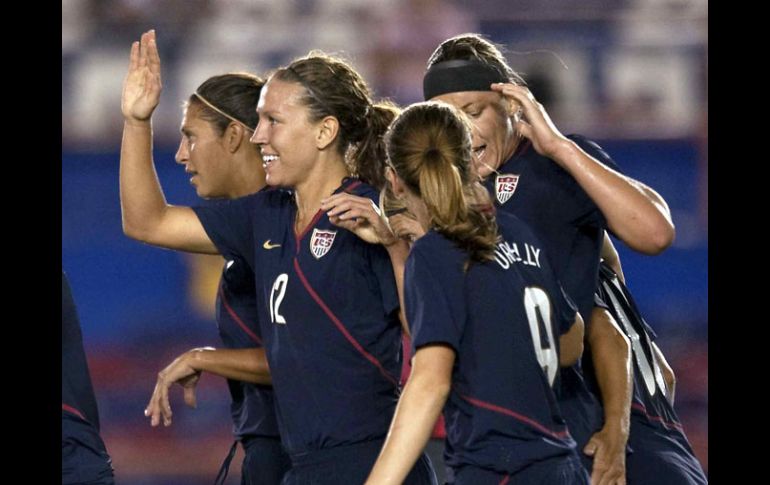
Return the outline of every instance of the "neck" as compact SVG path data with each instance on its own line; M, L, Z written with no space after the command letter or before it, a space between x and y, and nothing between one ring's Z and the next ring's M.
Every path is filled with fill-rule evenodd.
M511 158L516 151L520 144L522 139L522 135L516 131L514 131L510 138L508 145L503 158L497 168L503 164Z
M228 192L228 198L235 198L242 197L257 192L265 186L265 174L261 158L254 153L234 158L233 163L235 169L233 173L231 189Z
M340 185L345 177L350 176L342 157L330 163L318 163L315 168L313 173L303 182L295 187L295 195L298 212L298 220L311 217L319 210L321 204L321 200L331 195Z

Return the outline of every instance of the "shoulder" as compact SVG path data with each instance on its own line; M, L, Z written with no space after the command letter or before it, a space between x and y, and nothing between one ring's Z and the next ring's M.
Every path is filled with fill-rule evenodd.
M351 178L345 181L346 185L344 191L354 195L368 198L377 203L379 203L379 191L372 186L358 179Z
M408 262L412 267L418 266L422 268L429 268L435 270L446 271L452 268L459 268L462 270L464 263L467 258L463 251L456 247L454 243L436 231L431 230L415 242L410 251Z
M454 247L451 241L441 234L434 230L430 230L423 236L416 240L411 249L410 254L418 255L427 259L436 259L442 257L442 253L451 252Z
M529 241L533 241L537 239L532 229L529 225L514 214L509 212L499 211L496 214L496 219L498 226L499 233L503 239L511 241L513 240L522 239Z
M495 214L495 218L499 229L502 234L512 231L516 230L523 227L525 228L527 227L525 223L521 221L521 219L514 214L509 212L497 211Z
M582 135L576 134L570 134L566 137L574 142L582 149L591 156L595 158L604 164L607 165L616 170L618 169L617 164L603 148L596 142Z

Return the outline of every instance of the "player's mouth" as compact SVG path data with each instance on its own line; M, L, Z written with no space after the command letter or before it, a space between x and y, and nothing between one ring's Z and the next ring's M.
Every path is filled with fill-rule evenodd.
M263 164L263 168L267 171L268 171L270 166L275 162L279 160L279 156L270 154L262 154Z
M185 172L190 175L189 183L194 185L195 180L198 175L198 172L196 171L187 169Z

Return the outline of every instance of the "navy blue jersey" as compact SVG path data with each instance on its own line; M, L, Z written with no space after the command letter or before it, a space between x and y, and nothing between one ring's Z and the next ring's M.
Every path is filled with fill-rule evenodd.
M572 176L555 162L537 153L529 141L524 140L513 156L498 169L498 173L490 175L485 183L499 210L514 214L531 227L543 243L552 260L556 274L565 290L575 303L582 316L590 317L596 285L600 253L607 224L601 211ZM570 135L569 138L591 156L614 170L619 170L613 160L596 144L578 135Z
M296 205L292 191L275 189L205 207L194 208L209 236L222 253L240 256L254 270L260 327L271 371L281 438L290 455L381 438L385 436L397 402L400 361L401 330L398 315L398 296L388 252L380 245L368 244L351 232L334 226L321 210L300 235L294 232ZM377 201L379 196L375 189L354 179L346 179L336 192L345 191Z
M62 411L67 412L89 423L98 431L100 426L97 406L83 345L81 329L77 312L66 274L62 270Z
M65 274L62 270L62 484L88 483L109 484L114 483L111 461L99 433L99 416L82 341L82 334L78 317L71 290Z
M632 345L633 363L633 388L629 442L633 452L628 459L628 471L637 479L656 477L656 481L664 484L663 477L670 475L690 474L695 477L693 483L706 483L700 466L684 433L681 422L666 395L667 386L652 347L656 335L641 315L629 290L607 263L601 262L598 294L607 305L610 312ZM651 460L657 464L653 467L646 465ZM636 470L637 466L645 471L646 475ZM590 361L586 361L586 368L590 367ZM650 457L657 454L657 458Z
M601 211L570 174L555 162L537 153L529 141L525 139L511 158L486 180L485 184L500 211L514 214L531 227L543 243L551 259L557 277L588 325L594 303L594 295L597 283L600 253L607 224ZM562 388L558 393L560 404L579 449L584 446L592 434L602 428L603 412L598 398L587 389L579 363L562 371ZM579 135L567 136L595 159L617 171L617 165L599 146ZM587 459L581 452L581 458Z
M457 354L452 376L452 389L444 409L447 432L446 463L453 468L469 465L505 473L514 473L535 462L557 457L575 456L575 445L557 406L553 389L558 371L558 336L575 320L575 308L564 296L549 266L542 246L518 219L501 213L498 220L502 241L498 244L494 261L471 265L467 273L462 270L468 255L439 233L431 231L415 242L407 261L405 272L405 308L412 331L412 341L415 351L425 345L439 343L451 346Z
M252 271L241 257L225 255L226 261L218 290L216 302L216 320L220 336L225 346L232 349L263 347L258 321L257 303L254 276ZM228 379L227 381L232 399L231 412L233 423L233 432L237 439L254 436L278 438L279 434L275 414L274 399L272 386L261 385Z

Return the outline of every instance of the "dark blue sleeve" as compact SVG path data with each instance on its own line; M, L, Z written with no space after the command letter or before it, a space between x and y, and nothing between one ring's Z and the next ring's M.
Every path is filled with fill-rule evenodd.
M388 315L400 308L400 304L392 263L386 249L380 245L371 245L368 252L371 267L379 286L384 310Z
M597 289L597 291L594 295L594 307L598 307L603 308L609 310L610 308L609 304L606 302L600 290Z
M575 321L577 311L577 307L559 284L558 287L559 291L555 303L554 301L555 312L559 321L558 329L559 329L561 335L566 334L571 328ZM585 321L587 317L583 317Z
M260 194L258 193L241 198L229 200L213 201L193 208L207 234L223 256L227 259L239 257L246 261L249 266L254 270L254 248L253 215L256 199Z
M387 251L382 245L376 244L367 244L366 255L380 291L383 307L387 316L400 308L400 303L391 260ZM379 193L373 188L365 184L361 184L351 192L355 195L371 199L375 205L379 205Z
M412 335L412 344L414 352L421 347L433 343L445 343L458 352L466 318L464 311L463 273L461 267L455 269L450 263L445 266L431 265L425 254L429 248L415 244L407 261L405 272L405 299L406 313ZM442 266L445 271L437 271Z
M622 173L622 172L616 163L597 143L582 136L583 135L572 134L567 137L576 143L576 144L588 154L603 164L614 170Z

